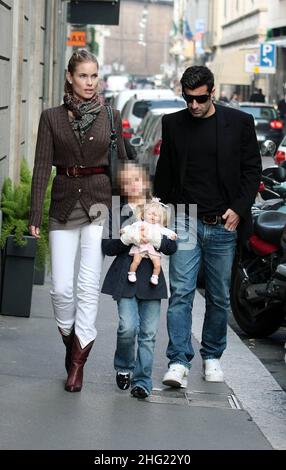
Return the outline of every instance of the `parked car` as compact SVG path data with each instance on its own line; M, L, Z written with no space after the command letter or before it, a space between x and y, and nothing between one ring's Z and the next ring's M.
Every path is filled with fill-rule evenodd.
M104 80L105 84L104 91L104 97L106 101L111 100L112 96L117 94L121 91L127 88L129 81L129 76L127 75L108 75L110 76L106 76Z
M136 149L137 156L136 158L137 162L147 167L150 174L150 170L149 155L148 149L150 146L150 137L153 131L157 126L157 122L162 118L162 109L155 109L147 112L147 113L138 127L137 131L135 136L131 138L130 143L132 147ZM168 110L163 110L165 112ZM173 109L170 110L173 112Z
M241 111L251 114L254 118L257 139L260 146L265 140L272 140L276 145L278 147L283 137L283 123L280 119L277 111L274 106L269 104L263 103L241 102L239 105Z
M144 118L136 135L130 141L131 145L135 146L137 150L137 162L147 167L151 178L154 177L159 156L162 139L162 118L164 114L169 114L174 112L174 108L167 108L163 109L154 109L149 111Z
M283 162L286 161L286 137L285 135L282 141L278 147L276 153L274 157L274 160L277 165L279 165Z
M138 89L128 89L120 91L114 98L111 104L113 107L121 112L124 106L128 100L136 95L137 99L151 99L159 97L157 96L164 97L168 97L172 98L176 96L171 89L142 89L136 88Z
M186 107L186 103L182 98L176 97L166 97L160 94L160 90L157 90L158 92L157 96L153 98L149 99L138 99L136 95L128 100L122 110L121 117L122 117L123 135L130 138L136 132L139 125L142 120L147 113L151 109L155 109L171 108L175 111L177 109L181 109Z

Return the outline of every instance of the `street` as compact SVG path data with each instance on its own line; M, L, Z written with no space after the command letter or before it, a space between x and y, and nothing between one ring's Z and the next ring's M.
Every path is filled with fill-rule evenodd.
M80 393L70 394L64 391L64 349L55 324L49 295L50 281L48 277L44 286L34 286L31 318L0 317L0 352L1 356L0 375L1 382L0 395L2 406L0 429L0 446L1 450L24 449L69 450L76 449L129 450L133 449L222 450L255 450L286 449L286 426L285 393L249 347L243 343L230 327L228 333L228 346L222 359L222 366L225 373L225 383L207 383L202 378L199 345L204 309L204 298L197 293L193 313L193 341L196 354L190 374L188 390L163 388L161 380L167 365L165 353L167 343L166 316L167 301L163 301L161 320L156 346L153 373L153 391L149 398L142 401L132 398L128 391L124 392L116 388L113 361L117 322L116 303L108 296L102 295L97 323L98 333L94 348L85 368L83 389ZM104 273L110 262L107 258L104 265ZM164 270L167 276L168 267L165 259Z

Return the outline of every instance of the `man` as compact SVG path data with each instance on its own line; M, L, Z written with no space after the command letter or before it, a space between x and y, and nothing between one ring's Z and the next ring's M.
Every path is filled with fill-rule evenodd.
M278 104L278 108L280 116L280 117L284 122L284 126L286 126L286 91L285 94L283 98L279 100Z
M175 387L186 387L190 363L194 355L191 339L192 308L200 262L204 261L206 311L204 320L200 353L203 360L203 371L205 380L213 382L222 382L224 377L219 360L226 346L227 317L229 310L229 292L232 266L238 234L246 239L251 232L251 206L254 200L259 186L261 169L261 160L252 116L230 107L220 106L213 103L215 91L213 73L205 66L193 66L186 69L181 80L183 96L187 103L187 109L164 116L162 120L162 145L155 176L154 187L155 193L164 203L183 204L188 208L190 204L197 204L197 221L190 213L177 215L177 230L182 226L182 217L188 233L192 235L197 224L196 232L197 242L186 244L185 237L179 237L177 252L170 257L170 286L171 294L167 316L169 340L167 355L169 362L169 368L163 379L163 384Z
M222 90L218 100L220 102L228 103L229 101L224 90L223 91Z
M255 90L251 95L249 99L250 102L259 102L264 103L265 101L265 96L262 92L262 90L260 87L259 89L255 89Z

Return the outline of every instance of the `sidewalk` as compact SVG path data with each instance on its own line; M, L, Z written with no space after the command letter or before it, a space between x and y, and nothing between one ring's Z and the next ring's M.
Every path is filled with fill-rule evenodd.
M56 327L49 296L49 281L43 286L34 286L31 318L24 318L0 316L0 401L1 405L0 420L0 449L40 449L53 450L57 449L114 450L151 449L173 450L240 449L265 450L284 447L286 433L285 412L281 407L286 397L281 392L274 394L273 387L280 387L261 364L231 330L229 336L229 347L224 356L223 362L227 383L206 383L201 376L201 361L198 351L198 342L203 310L203 298L198 294L194 311L194 329L196 354L190 374L188 391L164 389L160 381L168 364L165 355L167 340L165 323L167 302L163 303L160 329L157 342L153 375L154 393L145 401L136 400L127 392L122 392L116 387L113 363L117 323L116 304L107 296L102 295L97 325L98 337L85 368L84 385L81 393L68 393L64 391L65 374L64 363L64 347ZM279 428L278 438L270 440L274 430L268 425L273 413L266 402L268 416L257 412L256 398L259 387L263 389L264 399L275 400L277 411L276 421L270 424ZM250 392L250 401L245 389ZM258 407L262 406L258 398Z

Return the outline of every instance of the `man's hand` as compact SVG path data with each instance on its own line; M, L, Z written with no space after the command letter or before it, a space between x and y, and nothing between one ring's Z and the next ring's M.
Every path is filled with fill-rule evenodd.
M227 209L227 210L222 216L223 219L226 220L225 224L225 228L230 231L234 231L239 223L240 219L240 217L237 213L230 209Z
M29 231L30 235L34 236L36 238L41 238L40 235L40 230L39 228L32 225L29 226Z

